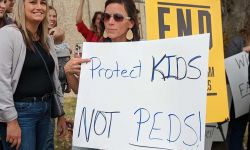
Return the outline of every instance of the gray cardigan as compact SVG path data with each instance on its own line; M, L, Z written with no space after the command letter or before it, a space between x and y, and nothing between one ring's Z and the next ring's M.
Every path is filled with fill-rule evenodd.
M13 99L13 95L16 89L25 59L26 53L26 46L24 40L20 31L14 25L10 25L4 27L0 29L0 122L8 122L17 118L17 112L15 108ZM63 105L63 96L60 84L58 77L59 70L58 65L58 61L57 59L53 40L49 37L48 44L50 48L50 52L55 62L55 69L53 74L53 78L57 96Z

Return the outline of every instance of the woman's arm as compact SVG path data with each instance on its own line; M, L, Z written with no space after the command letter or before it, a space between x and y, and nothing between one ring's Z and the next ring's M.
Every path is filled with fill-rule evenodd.
M80 79L76 76L72 74L66 74L66 76L68 83L69 86L75 94L78 94L79 80Z
M84 0L80 0L80 3L77 11L76 18L76 24L80 23L82 20L82 16L83 10Z
M82 19L82 15L83 11L84 0L80 0L80 3L77 11L76 20L76 25L78 32L80 32L82 35L86 40L92 37L94 33L94 32L89 29L85 24Z
M13 89L16 85L18 81L17 76L21 73L22 63L24 62L26 49L23 40L21 33L14 27L7 26L9 27L3 27L0 31L0 68L1 72L0 73L0 89L2 92L0 96L0 122L6 122L7 126L6 139L1 139L6 141L6 142L10 143L11 147L18 149L21 143L21 130L19 124L17 120L17 111L16 111L13 99ZM12 68L15 66L15 69Z

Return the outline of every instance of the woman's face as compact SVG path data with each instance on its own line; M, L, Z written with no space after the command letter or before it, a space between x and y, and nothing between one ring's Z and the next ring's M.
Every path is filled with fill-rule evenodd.
M57 22L57 15L55 11L56 10L50 9L48 12L48 17L49 23L48 27L50 28L54 28L56 26Z
M40 23L45 19L46 15L47 4L46 0L25 0L24 3L25 15L26 23L36 23L34 24Z
M131 22L127 13L123 4L116 3L112 3L108 5L105 10L104 19L105 30L107 34L108 37L114 42L123 42L127 41L126 37L127 31L133 27L134 23L132 20Z
M2 19L5 13L6 9L6 4L5 6L6 0L0 0L0 19Z
M12 13L13 12L13 8L15 1L16 0L7 0L6 7L6 12L8 13Z

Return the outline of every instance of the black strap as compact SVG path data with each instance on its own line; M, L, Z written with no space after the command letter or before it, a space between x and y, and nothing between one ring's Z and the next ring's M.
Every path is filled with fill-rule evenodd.
M42 55L38 49L35 44L32 44L35 49L41 58L45 66L49 79L51 83L53 90L54 95L56 93L56 89L54 83L52 79L47 65Z

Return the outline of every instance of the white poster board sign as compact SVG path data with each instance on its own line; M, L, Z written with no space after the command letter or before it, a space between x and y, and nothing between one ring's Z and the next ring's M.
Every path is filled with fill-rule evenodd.
M181 150L204 149L205 129L207 76L208 66L209 36L208 33L203 35L191 36L179 38L149 41L114 43L83 43L83 53L84 57L90 58L91 62L82 66L74 126L73 142L73 146L113 150L123 150L162 149Z
M225 63L226 71L229 81L233 97L234 106L235 112L235 116L236 118L241 116L249 112L250 100L250 88L248 82L248 64L249 66L248 54L244 52L240 52L242 53L237 54L225 59Z

